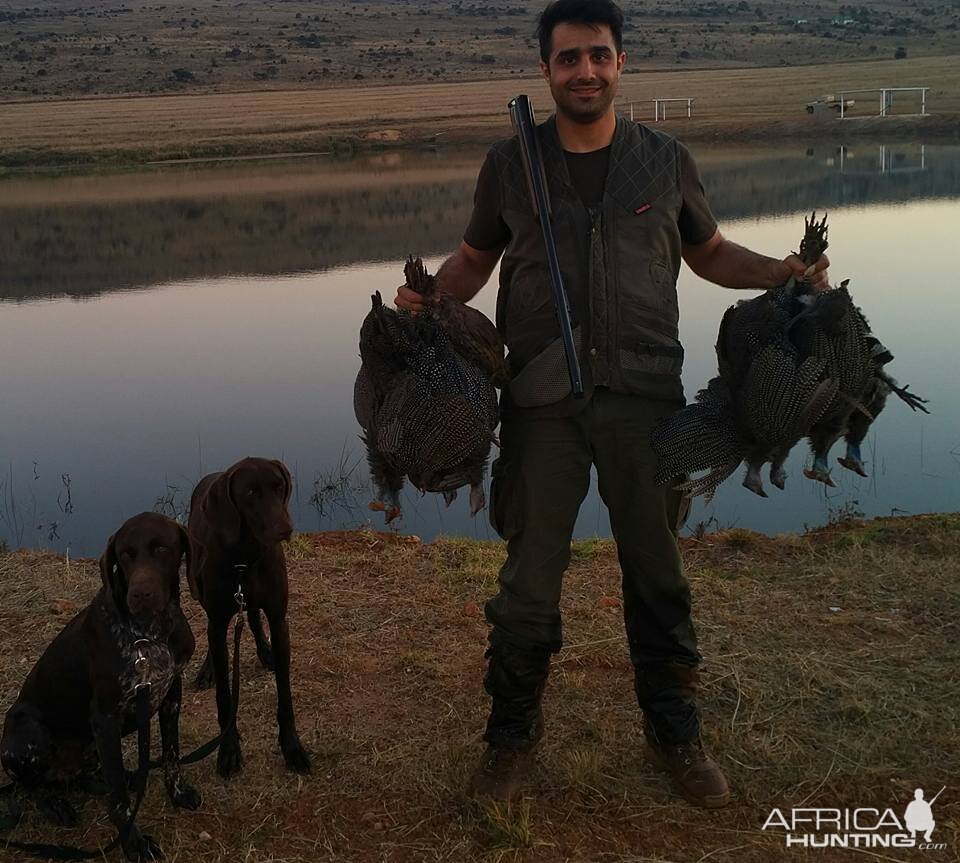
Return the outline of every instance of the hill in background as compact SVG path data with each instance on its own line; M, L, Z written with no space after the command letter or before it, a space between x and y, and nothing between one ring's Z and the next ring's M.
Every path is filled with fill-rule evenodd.
M50 0L41 5L15 0L0 8L0 100L104 94L193 92L435 81L461 81L534 74L537 54L533 31L541 2L472 2L468 0L378 0L332 4L286 0L168 3L145 0L81 4L74 0ZM858 4L776 0L627 2L625 42L630 70L792 65L954 54L960 52L960 9L955 2L875 0Z

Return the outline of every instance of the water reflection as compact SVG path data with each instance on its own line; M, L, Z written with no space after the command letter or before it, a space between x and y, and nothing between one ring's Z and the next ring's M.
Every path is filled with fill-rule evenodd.
M896 147L879 144L876 148L870 147L865 151L861 148L852 148L842 145L838 147L838 162L841 173L848 174L871 174L914 173L926 171L926 145L921 144L913 147L906 147L902 145Z
M356 161L236 168L195 168L119 177L70 178L56 181L5 181L0 187L0 299L32 299L55 296L85 296L170 282L253 274L275 276L369 262L401 259L414 250L425 256L443 254L456 246L469 216L473 187L482 152L452 154L393 154ZM815 209L960 196L960 147L860 144L853 147L823 146L804 150L750 152L700 148L701 167L716 215L722 221ZM919 157L922 170L905 172Z
M352 414L352 384L358 365L356 334L373 289L391 295L409 250L426 255L431 268L459 242L481 153L447 158L416 156L389 163L166 173L136 178L95 178L0 184L0 290L8 302L0 305L0 537L11 543L44 544L93 555L123 517L154 506L181 512L198 477L248 454L282 457L297 475L296 515L301 529L334 527L383 518L366 510L365 465ZM860 145L855 152L831 147L806 153L701 154L706 182L724 230L732 239L774 255L796 247L802 228L801 212L830 207L834 279L852 277L851 286L880 337L894 350L893 375L932 399L933 416L920 418L893 400L867 440L868 481L834 468L841 487L829 493L801 477L802 447L791 458L788 491L762 502L730 480L709 509L697 508L693 518L777 532L823 522L831 509L852 508L872 514L960 509L960 405L952 378L958 317L950 255L960 211L960 148L930 147L882 157ZM705 284L684 269L680 286L688 395L714 374L716 324L736 294ZM402 530L428 537L440 532L492 536L484 519L470 520L462 500L446 511L438 497L409 495ZM598 496L590 494L577 526L579 536L610 530ZM850 173L852 165L904 164L922 155L922 170ZM491 284L476 303L492 316L495 291Z

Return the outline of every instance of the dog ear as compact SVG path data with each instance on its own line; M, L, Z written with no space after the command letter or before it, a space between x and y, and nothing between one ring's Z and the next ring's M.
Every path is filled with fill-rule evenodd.
M285 503L289 502L292 492L292 478L290 472L283 462L276 460L271 460L271 463L278 468L283 478L285 486L284 499Z
M181 552L185 560L185 572L189 581L191 569L192 557L192 543L189 535L187 531L182 525L178 524L178 527L180 536ZM179 598L180 581L178 576L176 593Z
M115 606L121 609L126 608L126 582L117 560L115 549L116 533L109 538L105 549L99 561L100 570L102 582Z
M239 540L241 527L241 517L234 500L231 490L231 483L235 470L232 468L219 476L209 487L201 505L201 510L210 524L219 532L226 535L228 542L235 542Z

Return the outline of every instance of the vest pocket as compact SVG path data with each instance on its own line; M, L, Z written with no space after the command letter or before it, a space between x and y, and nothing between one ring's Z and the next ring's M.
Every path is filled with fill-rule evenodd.
M509 383L509 390L512 401L519 407L543 407L560 401L569 395L572 391L562 338L557 338L528 362ZM573 338L578 357L580 354L581 329L578 325L573 331Z
M655 290L659 309L670 321L676 327L679 317L678 300L675 280L672 271L663 263L659 261L653 261L650 266L651 281Z

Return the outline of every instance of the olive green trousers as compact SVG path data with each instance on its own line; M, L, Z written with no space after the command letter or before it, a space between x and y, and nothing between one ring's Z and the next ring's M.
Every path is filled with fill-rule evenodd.
M486 737L491 743L532 740L539 702L551 655L562 646L562 626L559 608L562 579L570 561L570 543L579 508L589 489L591 465L596 465L601 498L608 509L622 573L624 617L639 703L650 716L660 740L683 743L699 732L698 713L693 699L700 656L691 617L691 597L675 537L687 508L680 493L654 482L655 458L649 438L656 421L681 407L676 402L652 400L598 388L585 408L577 416L556 418L529 417L516 410L505 415L500 431L501 451L492 468L490 515L492 525L507 543L508 557L499 574L499 593L485 604L486 618L492 624L490 662L486 685L495 702Z

